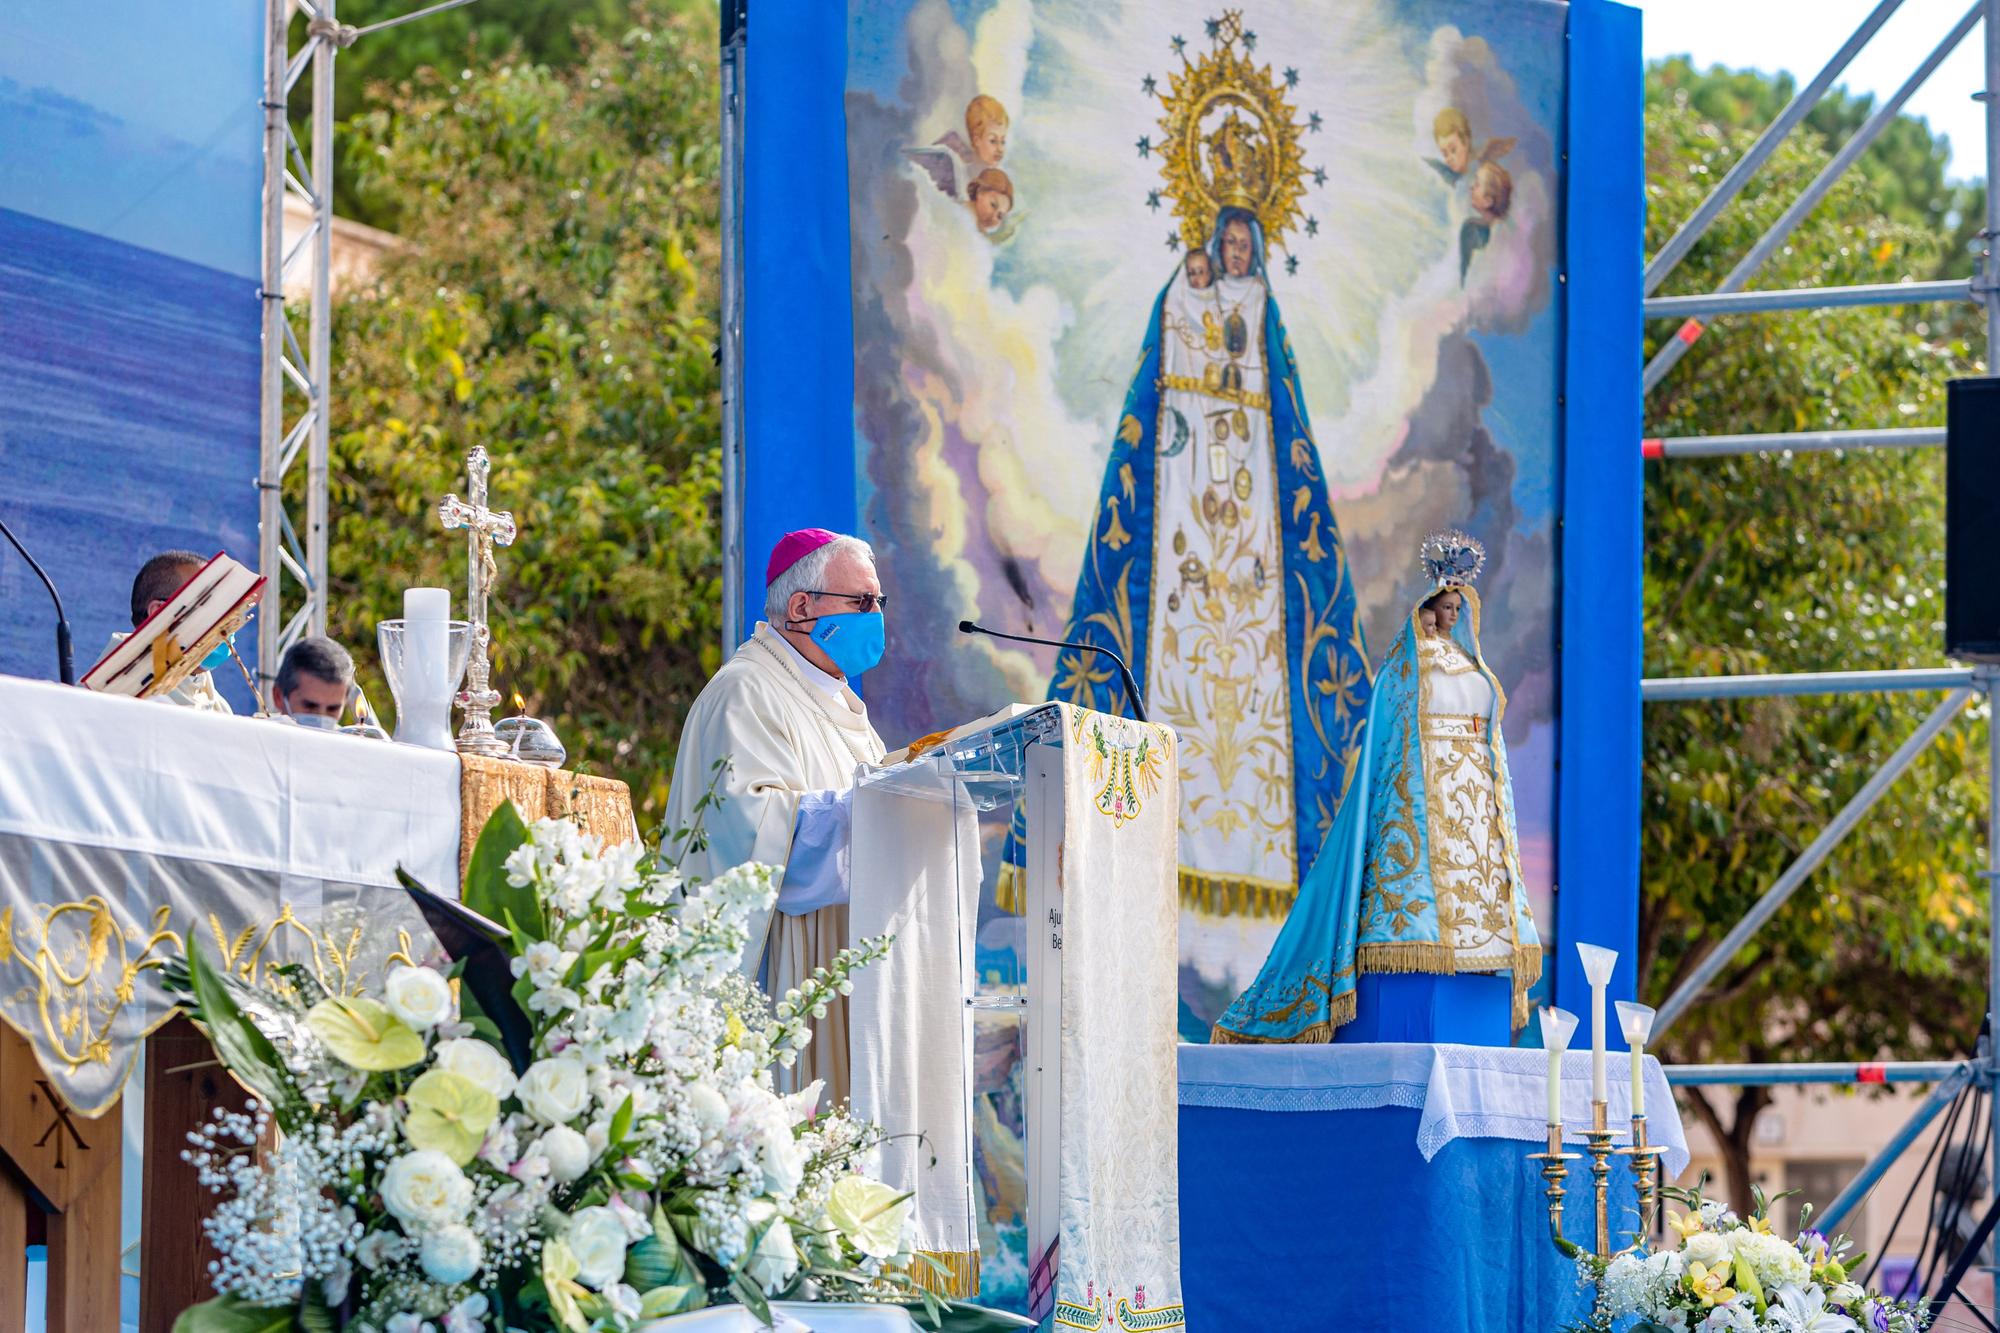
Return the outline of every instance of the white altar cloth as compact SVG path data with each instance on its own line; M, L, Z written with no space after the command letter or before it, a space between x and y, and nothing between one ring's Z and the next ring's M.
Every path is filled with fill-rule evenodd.
M1349 1044L1225 1045L1182 1044L1178 1049L1179 1102L1183 1106L1286 1112L1317 1112L1392 1107L1421 1110L1416 1146L1426 1162L1454 1139L1479 1137L1547 1143L1546 1053L1538 1048L1506 1048L1440 1044ZM1644 1077L1649 1142L1662 1147L1667 1180L1676 1179L1690 1162L1685 1135L1671 1090L1656 1059L1646 1056ZM1574 1050L1564 1056L1562 1098L1563 1117L1577 1143L1590 1117L1590 1054ZM1617 1051L1608 1056L1607 1102L1612 1129L1629 1131L1631 1106L1628 1057Z
M140 1039L171 1015L156 965L180 953L179 938L192 929L240 974L281 959L308 963L336 984L358 984L409 936L424 942L422 921L395 878L399 863L428 887L454 895L458 881L460 770L457 755L0 676L0 1016L30 1040L45 1071L76 1109L94 1115L115 1101Z

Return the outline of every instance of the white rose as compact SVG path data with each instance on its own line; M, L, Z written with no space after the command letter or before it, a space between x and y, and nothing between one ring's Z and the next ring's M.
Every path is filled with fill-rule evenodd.
M411 1152L393 1161L382 1176L381 1191L386 1208L402 1222L417 1227L443 1226L461 1221L472 1203L472 1186L456 1163L441 1151L426 1149Z
M746 1216L753 1230L769 1224L744 1267L745 1274L765 1292L774 1293L782 1289L798 1273L799 1261L795 1241L788 1222L776 1216L775 1206L760 1199L749 1206Z
M550 1177L557 1182L565 1184L575 1181L587 1173L595 1157L583 1135L565 1125L554 1125L545 1131L535 1145L548 1164Z
M420 1242L419 1259L425 1274L437 1283L449 1286L467 1281L479 1271L483 1261L483 1252L480 1240L470 1227L458 1224L439 1227L424 1234Z
M1681 1250L1687 1262L1700 1262L1706 1267L1712 1267L1733 1257L1729 1241L1721 1234L1713 1232L1701 1232L1687 1238Z
M601 1289L621 1278L625 1267L628 1234L624 1225L613 1211L606 1207L595 1206L582 1209L572 1216L565 1237L568 1247L580 1266L576 1280L592 1288Z
M774 1195L789 1196L797 1190L802 1180L806 1164L806 1155L788 1127L766 1131L761 1137L761 1149L765 1173L765 1191Z
M516 1093L524 1109L546 1124L563 1124L580 1116L590 1105L588 1072L580 1060L559 1056L535 1062L520 1078Z
M441 1042L435 1050L435 1066L460 1076L491 1093L498 1100L503 1101L514 1093L518 1081L505 1055L491 1044L476 1038L459 1038Z
M707 1083L698 1082L690 1085L688 1089L689 1106L705 1138L711 1138L718 1134L729 1121L729 1104L716 1089Z
M384 986L383 1002L391 1013L413 1029L424 1031L453 1016L453 1001L449 984L443 976L432 969L403 965L392 969Z

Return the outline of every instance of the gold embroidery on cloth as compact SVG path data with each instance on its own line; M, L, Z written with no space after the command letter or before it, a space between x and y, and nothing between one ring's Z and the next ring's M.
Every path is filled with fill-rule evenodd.
M1161 374L1157 380L1159 389L1185 391L1250 409L1268 411L1270 404L1269 394L1211 384L1199 377L1169 374Z

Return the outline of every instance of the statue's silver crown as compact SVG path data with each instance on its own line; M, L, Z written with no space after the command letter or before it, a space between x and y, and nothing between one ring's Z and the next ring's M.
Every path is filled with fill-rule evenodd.
M1429 535L1420 546L1420 560L1427 576L1434 587L1469 585L1475 580L1485 564L1486 554L1482 544L1466 533L1453 529Z

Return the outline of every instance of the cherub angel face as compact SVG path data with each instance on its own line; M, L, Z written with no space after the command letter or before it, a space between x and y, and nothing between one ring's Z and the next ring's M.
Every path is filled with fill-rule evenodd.
M983 166L995 167L1001 164L1006 152L1008 126L1005 122L997 121L983 125L973 142L974 153Z
M983 233L990 233L998 228L1011 210L1013 202L1009 194L997 189L976 189L970 202L978 229Z
M1451 131L1438 139L1437 144L1443 162L1454 173L1462 174L1468 169L1472 158L1472 149L1469 136Z
M1481 218L1490 223L1498 220L1506 215L1511 203L1511 178L1504 168L1493 162L1488 162L1481 165L1472 180L1468 195L1470 206Z

